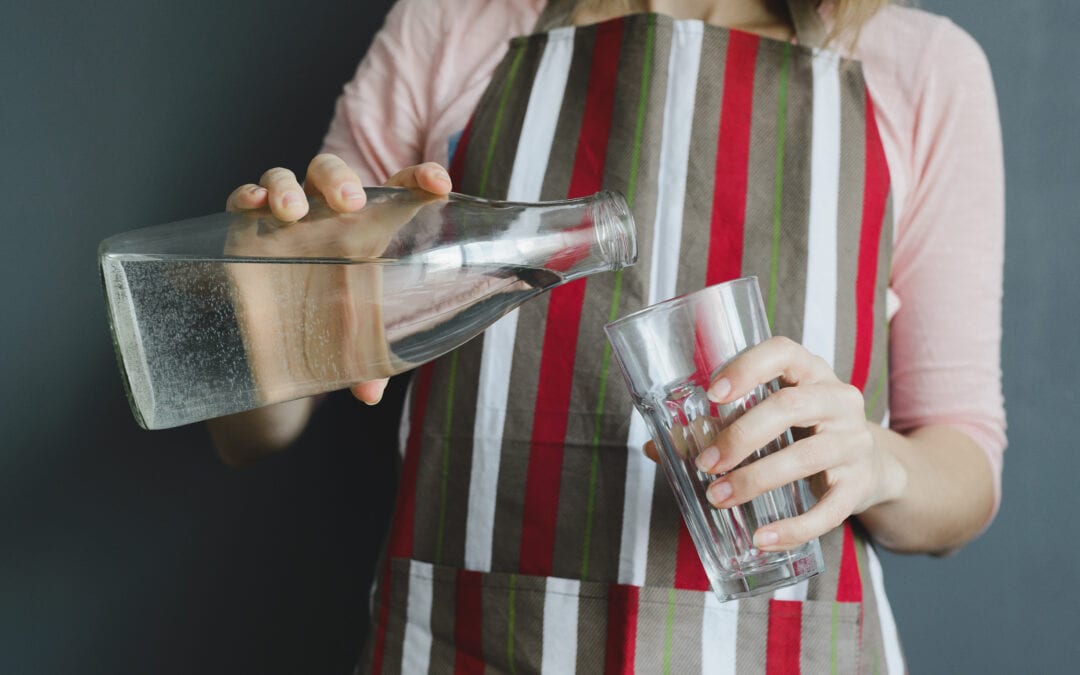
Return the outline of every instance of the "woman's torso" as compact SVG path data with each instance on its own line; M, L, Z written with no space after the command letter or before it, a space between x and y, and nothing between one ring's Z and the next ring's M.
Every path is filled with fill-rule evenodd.
M810 670L830 664L842 671L899 665L898 647L876 560L857 528L848 524L822 538L829 572L811 582L767 596L718 605L712 595L667 486L639 449L647 436L613 370L600 327L607 318L707 284L752 273L763 279L777 334L789 335L829 358L840 375L865 389L870 417L881 421L887 408L886 295L891 244L888 167L861 69L784 43L654 15L639 15L577 30L567 28L516 42L497 68L455 153L454 172L459 189L479 195L528 201L569 197L609 187L627 192L639 227L640 264L623 274L591 278L532 301L457 352L417 371L410 393L401 487L367 658L379 669L538 669L703 670L738 665L740 672L788 665Z

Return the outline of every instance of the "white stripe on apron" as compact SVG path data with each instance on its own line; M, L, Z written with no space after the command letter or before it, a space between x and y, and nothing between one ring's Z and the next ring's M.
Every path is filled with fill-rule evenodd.
M433 596L433 569L431 564L414 561L410 561L406 623L402 655L401 672L420 675L428 673L429 668L430 653L432 644L431 619Z
M490 572L498 476L512 359L519 311L515 309L490 327L484 334L480 368L466 532L465 565L468 570ZM539 200L568 77L573 51L573 27L551 31L535 78L518 143L506 200L532 202Z
M835 54L818 50L813 61L813 130L805 305L802 343L807 350L822 357L832 366L835 362L837 281L837 235L840 171L841 125L839 59Z
M403 408L399 425L398 442L399 453L402 459L404 459L411 426L412 398L414 394L414 388L415 378L410 378L404 398Z
M835 54L817 50L813 62L813 136L811 156L811 174L805 302L802 344L811 353L821 356L832 366L835 360L835 334L837 287L837 234L840 170L840 128L841 122L839 68L839 59ZM772 594L776 600L806 601L809 581L805 581L780 589Z
M713 592L709 591L704 594L704 607L701 650L702 659L701 668L702 675L736 675L736 650L734 646L737 641L738 608L739 600L733 600L722 604Z
M675 296L676 288L693 116L704 26L699 22L677 22L673 33L668 65L668 75L659 163L656 214L652 247L653 263L650 271L647 303L651 304ZM633 412L628 439L628 456L620 554L619 579L620 584L644 586L651 506L656 465L644 456L640 448L650 437L639 414Z
M580 585L578 581L551 577L547 578L544 605L542 658L540 671L545 675L562 675L575 672L577 657L578 608Z
M886 672L893 675L900 675L906 672L896 625L884 588L882 568L872 545L866 545L866 550L869 572L874 592L885 655Z

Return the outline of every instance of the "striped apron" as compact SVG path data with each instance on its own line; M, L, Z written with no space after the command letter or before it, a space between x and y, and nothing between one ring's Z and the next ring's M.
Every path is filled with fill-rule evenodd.
M774 334L789 336L830 361L839 376L864 390L868 418L883 421L887 405L886 293L892 240L889 174L861 66L827 52L691 21L641 13L586 27L562 27L513 40L458 145L451 167L459 191L492 198L528 201L566 199L610 188L625 193L638 225L639 263L630 269L576 281L521 306L467 345L414 373L403 422L401 475L393 523L372 598L372 625L358 670L379 673L690 673L903 672L904 664L874 551L854 519L822 537L826 573L770 595L721 604L716 601L663 474L640 452L648 434L615 367L601 328L605 322L654 302L739 276L759 276Z

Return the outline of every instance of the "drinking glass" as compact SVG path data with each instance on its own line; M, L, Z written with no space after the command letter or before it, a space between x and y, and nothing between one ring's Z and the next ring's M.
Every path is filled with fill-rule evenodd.
M717 477L696 469L695 458L711 444L717 433L779 387L777 380L758 387L739 399L722 405L709 400L705 392L721 367L745 350L771 336L756 277L748 277L713 286L651 306L606 325L605 330L639 413L644 417L660 456L660 463L675 496L712 587L722 601L768 592L813 576L824 570L820 544L816 539L789 551L765 552L753 546L753 533L763 525L801 514L811 506L813 498L805 480L778 487L734 508L716 509L706 499L706 489ZM789 429L740 463L740 468L793 442Z

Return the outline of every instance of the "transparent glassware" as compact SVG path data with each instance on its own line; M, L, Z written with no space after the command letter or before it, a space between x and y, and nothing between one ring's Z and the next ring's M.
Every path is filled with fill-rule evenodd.
M717 477L698 470L694 460L710 445L717 433L779 387L776 381L758 387L736 401L718 405L705 395L718 370L741 352L771 336L756 277L748 277L710 287L651 306L604 326L636 407L645 420L658 451L665 476L675 496L712 587L721 601L768 592L816 575L825 567L817 538L789 551L765 552L753 545L753 533L763 525L804 513L814 502L805 479L776 488L736 507L716 510L706 498L706 489ZM793 440L790 429L743 461L740 467L789 445Z
M132 410L145 429L167 428L343 388L365 381L404 372L459 347L511 310L548 289L591 274L622 268L636 261L635 229L625 198L611 191L580 199L535 204L488 201L457 194L444 197L402 188L369 188L367 206L354 213L340 214L314 199L307 217L286 225L266 211L218 214L119 234L103 241L98 254L113 339Z

